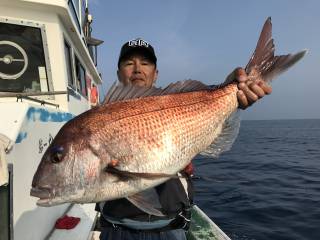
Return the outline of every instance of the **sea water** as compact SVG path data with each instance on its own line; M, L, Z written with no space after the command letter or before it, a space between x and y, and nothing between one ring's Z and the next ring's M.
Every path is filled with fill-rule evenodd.
M267 121L242 121L238 137L230 151L223 154L217 159L210 159L198 156L194 161L196 170L195 175L201 178L194 181L195 187L195 202L232 240L256 240L309 239L316 240L320 239L320 120L269 120Z

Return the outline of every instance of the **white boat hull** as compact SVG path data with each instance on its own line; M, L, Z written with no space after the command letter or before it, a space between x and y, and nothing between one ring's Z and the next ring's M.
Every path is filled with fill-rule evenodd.
M12 143L11 149L6 155L6 159L7 163L12 165L12 181L13 197L12 201L14 210L13 217L14 239L44 239L47 233L51 231L56 219L62 215L68 206L67 204L49 208L38 207L36 204L37 199L29 195L30 191L33 175L37 168L44 152L53 138L64 123L72 118L73 115L65 112L54 109L50 109L26 103L0 103L0 112L6 113L0 121L0 133L8 138Z

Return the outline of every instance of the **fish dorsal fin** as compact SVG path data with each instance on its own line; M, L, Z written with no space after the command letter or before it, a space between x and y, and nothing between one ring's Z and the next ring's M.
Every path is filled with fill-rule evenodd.
M272 27L271 18L269 17L266 21L261 32L256 48L247 65L245 69L250 78L250 73L254 75L259 74L264 80L268 82L278 75L285 71L301 59L307 52L307 50L301 51L295 54L291 54L276 56L274 55L275 49L274 41L272 37Z
M160 202L159 197L155 189L151 188L143 191L131 196L128 196L127 199L134 205L143 211L151 215L158 216L162 217L165 216L159 209L162 209L162 206Z
M236 110L225 122L222 127L221 133L209 147L204 151L200 153L201 155L208 156L216 158L222 153L226 151L230 150L239 132L240 124L240 114L238 110Z
M188 92L195 91L207 90L211 89L211 87L199 81L188 79L190 80L178 81L179 82L169 84L169 85L162 90L161 95L166 95L176 93Z
M121 83L114 83L111 87L106 96L102 104L107 104L112 102L116 102L124 100L153 96L169 95L170 94L187 92L205 90L212 89L211 87L199 81L195 80L186 80L182 81L177 81L179 82L169 84L167 87L163 88L152 87L150 88L132 85L124 85Z

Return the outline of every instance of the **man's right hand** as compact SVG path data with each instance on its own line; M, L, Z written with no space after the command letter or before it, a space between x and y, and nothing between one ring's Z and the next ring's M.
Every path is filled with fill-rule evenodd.
M269 85L261 79L256 79L255 81L249 80L248 81L248 76L245 71L244 69L239 67L229 74L226 80L226 82L230 82L234 81L238 82L238 89L237 95L240 109L245 109L250 106L258 100L266 95L267 95L271 94L272 90L271 86Z

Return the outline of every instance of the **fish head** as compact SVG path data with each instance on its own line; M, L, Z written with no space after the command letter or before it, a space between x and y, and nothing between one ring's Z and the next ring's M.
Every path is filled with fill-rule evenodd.
M106 175L104 169L108 162L109 157L106 152L100 155L91 143L92 135L89 128L74 127L77 124L67 124L60 130L44 154L33 178L30 195L36 197L40 198L36 204L40 206L51 206L69 202L91 202L94 197L94 192L99 186L101 189L101 182L110 181L115 181L112 177Z

